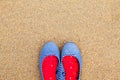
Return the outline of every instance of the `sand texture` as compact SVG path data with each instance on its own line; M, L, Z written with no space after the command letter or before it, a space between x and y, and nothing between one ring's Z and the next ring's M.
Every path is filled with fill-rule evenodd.
M76 43L80 49L82 53L83 61L83 67L82 71L81 80L120 80L120 0L0 0L0 80L41 80L41 77L39 73L39 55L40 50L45 43L45 42L52 41L56 42L60 48L60 50L61 50L64 44L68 41L72 41Z

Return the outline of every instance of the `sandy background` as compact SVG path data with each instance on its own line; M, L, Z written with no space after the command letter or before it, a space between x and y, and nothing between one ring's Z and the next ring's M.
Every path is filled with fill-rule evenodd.
M120 80L120 0L0 0L0 80L41 80L41 78L39 72L39 52L44 43L48 41L55 41L61 49L64 44L64 43L68 41L72 41L76 43L79 47L82 53L83 61L83 69L81 77L81 80Z

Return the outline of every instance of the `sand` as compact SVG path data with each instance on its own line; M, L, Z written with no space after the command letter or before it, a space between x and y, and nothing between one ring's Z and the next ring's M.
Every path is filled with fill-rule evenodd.
M49 41L54 41L59 46L60 50L61 50L65 43L69 41L72 41L76 43L80 49L82 54L83 60L83 67L82 71L81 80L120 80L120 0L0 0L0 80L41 80L41 77L39 73L39 60L40 50L45 43Z

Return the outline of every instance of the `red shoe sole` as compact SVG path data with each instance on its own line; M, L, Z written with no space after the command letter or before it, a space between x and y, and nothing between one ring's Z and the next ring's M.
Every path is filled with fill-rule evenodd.
M56 80L56 72L58 64L58 60L56 56L48 56L43 60L42 71L44 79L45 80Z
M73 56L65 56L62 61L65 71L66 74L65 79L66 80L78 80L79 72L80 69L79 68L80 64L79 66L79 61L77 60L78 59Z

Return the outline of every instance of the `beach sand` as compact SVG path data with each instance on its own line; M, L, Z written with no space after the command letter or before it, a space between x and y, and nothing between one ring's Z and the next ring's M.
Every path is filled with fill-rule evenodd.
M0 0L0 80L41 80L41 77L39 73L39 60L40 50L45 43L49 41L53 41L59 46L60 50L61 50L65 43L69 41L72 41L76 43L81 51L82 56L83 60L83 67L82 71L81 80L120 80L120 0Z

